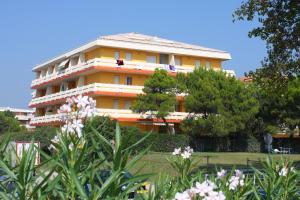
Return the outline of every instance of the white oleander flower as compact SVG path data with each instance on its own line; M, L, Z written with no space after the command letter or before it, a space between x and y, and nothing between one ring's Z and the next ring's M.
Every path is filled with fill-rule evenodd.
M229 182L226 184L228 185L230 190L236 190L238 186L244 186L244 177L245 177L243 173L239 170L235 170L235 175L230 177Z
M71 125L73 130L76 132L78 137L81 137L82 135L82 128L84 127L82 123L82 120L80 119L75 119L72 121L72 125Z
M210 191L212 192L208 193L209 194L202 199L204 200L225 200L226 198L222 191L216 192L218 191Z
M172 154L175 155L179 155L181 152L181 147L177 148L175 148Z
M235 170L235 176L239 177L243 176L243 172L239 170Z
M216 187L216 186L213 182L209 181L205 181L201 183L197 182L196 181L195 187L192 188L193 192L197 194L201 197L205 197L208 193L212 192Z
M185 191L181 193L177 192L175 196L175 199L173 200L191 200L191 198L188 192L189 191Z
M66 102L70 105L73 105L75 102L76 97L69 97L71 98L67 98Z
M72 143L70 143L68 147L71 151L74 149L74 144Z
M79 95L75 100L75 102L78 108L83 108L87 105L89 104L89 98L90 97L86 96Z
M279 175L282 176L287 176L288 172L288 169L285 167L284 167L280 170Z
M223 169L221 171L217 172L217 178L220 179L221 179L226 175L227 171Z
M54 136L51 140L52 143L58 143L60 141L58 136L56 136L58 135Z
M291 172L296 173L296 171L294 167L291 167L290 170Z
M95 116L96 112L97 111L95 107L90 107L92 106L88 105L84 108L79 110L79 114L80 118L89 118Z
M188 146L186 147L185 147L183 152L181 152L181 155L183 159L187 159L190 158L193 152L193 149Z
M190 146L186 146L188 147L185 147L185 151L190 152L192 154L194 152L192 148Z
M183 151L185 152L181 153L182 158L185 159L189 159L191 157L191 153L187 151Z
M68 122L61 127L61 131L64 133L73 134L74 133L74 129L72 127L72 123L70 122Z

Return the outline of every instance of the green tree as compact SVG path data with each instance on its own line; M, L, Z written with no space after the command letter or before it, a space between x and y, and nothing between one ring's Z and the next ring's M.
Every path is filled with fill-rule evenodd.
M271 93L267 90L261 88L259 93L260 97L259 96L260 106L260 111L258 116L263 119L265 129L269 132L274 133L285 130L294 130L297 126L300 127L300 78L295 78L288 81L287 90L276 93Z
M288 84L288 80L293 77L298 76L300 73L300 15L300 0L246 0L241 6L241 7L234 12L235 20L258 21L260 25L249 32L249 37L258 37L266 42L267 50L268 54L262 62L262 67L256 70L256 72L251 72L250 75L263 87L269 88L274 92L278 92L278 90L285 90Z
M169 125L166 119L170 112L172 112L175 110L176 98L176 79L168 75L166 70L156 69L153 75L151 75L149 79L145 81L143 90L144 94L139 94L136 101L133 104L131 108L134 112L143 113L150 112L152 116L158 119L162 119L166 125L168 132L169 130Z
M11 112L7 111L3 112L0 112L0 134L3 134L5 132L16 132L22 130L22 128L19 122L14 116Z
M222 72L217 72L210 70L197 69L192 73L188 74L185 80L187 96L185 98L185 109L192 114L182 123L182 129L186 132L195 135L212 135L223 136L243 130L247 122L255 117L259 107L257 99L255 97L255 91L252 85L245 85L233 77L228 77Z

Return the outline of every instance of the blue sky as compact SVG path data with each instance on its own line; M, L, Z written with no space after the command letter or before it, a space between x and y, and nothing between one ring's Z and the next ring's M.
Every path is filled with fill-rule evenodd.
M6 106L26 108L31 98L30 82L35 77L31 70L35 65L71 49L93 40L99 36L119 33L134 32L158 36L163 38L175 40L227 51L231 53L233 59L222 64L225 69L234 69L239 77L245 72L258 68L266 52L264 42L258 39L250 39L247 35L248 31L258 24L245 22L232 23L232 13L241 4L240 0L221 1L217 0L187 0L183 1L165 0L154 0L150 1L144 0L112 0L108 1L92 0L85 1L81 0L53 0L49 1L33 0L20 1L11 0L0 2L0 67L1 71L0 86L0 106Z

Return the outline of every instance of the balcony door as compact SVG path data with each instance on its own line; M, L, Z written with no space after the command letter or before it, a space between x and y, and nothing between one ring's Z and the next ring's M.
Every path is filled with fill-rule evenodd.
M169 64L169 55L167 54L160 54L159 59L160 57L159 63L162 64Z

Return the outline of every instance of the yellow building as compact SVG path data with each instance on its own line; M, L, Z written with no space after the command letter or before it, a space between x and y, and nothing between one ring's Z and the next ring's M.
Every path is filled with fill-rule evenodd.
M34 67L33 71L36 75L36 79L32 81L31 88L35 90L34 94L29 106L36 109L35 117L31 120L31 124L35 126L56 125L60 123L59 116L56 110L65 102L66 98L82 94L92 96L97 102L97 111L98 115L108 116L119 121L121 124L137 126L143 130L158 130L163 124L160 120L154 119L150 119L148 114L143 115L134 113L130 110L130 106L135 99L137 94L141 94L144 82L153 72L157 68L166 69L170 75L176 75L177 72L191 73L195 67L203 67L209 69L222 70L222 62L231 58L229 53L222 51L184 43L173 41L151 36L134 33L121 34L105 36L55 58ZM176 110L167 117L167 122L176 127L186 117L188 113L184 112L183 101L183 97L179 95ZM123 65L117 65L117 60L123 62Z

